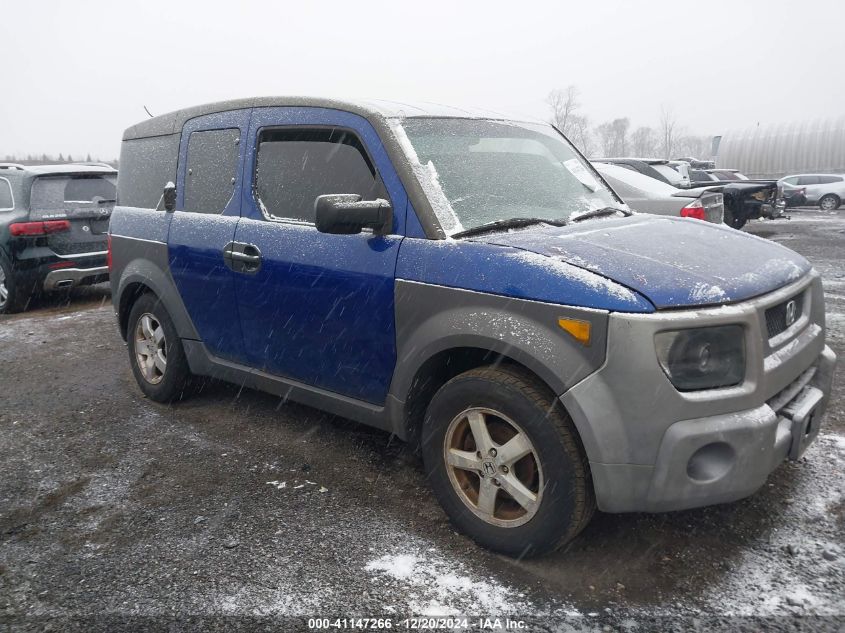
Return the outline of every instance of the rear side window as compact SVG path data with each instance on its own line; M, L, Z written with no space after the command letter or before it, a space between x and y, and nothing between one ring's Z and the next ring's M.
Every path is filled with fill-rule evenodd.
M214 214L223 213L233 193L238 163L240 131L236 128L193 132L189 137L185 178L184 211Z
M0 178L0 211L10 210L14 208L14 201L11 186L8 180L4 178Z
M364 201L388 197L377 173L362 144L354 133L343 129L286 128L263 130L259 137L255 179L257 198L267 219L287 219L308 223L315 223L314 203L318 196L328 194L359 194Z
M124 141L121 146L120 171L118 178L118 203L125 206L156 209L168 181L176 182L176 169L180 137L179 133L171 135L143 138Z
M819 184L828 184L842 182L843 179L841 177L833 176L819 176Z
M798 183L800 185L814 185L819 184L819 176L801 176Z

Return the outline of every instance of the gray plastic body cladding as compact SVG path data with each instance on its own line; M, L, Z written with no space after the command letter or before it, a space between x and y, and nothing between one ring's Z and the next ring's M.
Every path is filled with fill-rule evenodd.
M173 321L180 338L187 339L200 339L185 307L180 294L170 273L167 240L168 215L162 211L117 206L110 222L110 234L112 249L112 268L110 280L114 310L118 314L121 299L127 288L136 282L145 285L159 298ZM125 332L121 332L125 339Z
M539 376L558 396L600 367L604 363L608 312L531 301L398 279L395 286L397 347L397 364L390 390L401 402L406 399L418 369L437 353L456 348L476 348L504 355L523 365ZM589 347L580 343L558 325L559 318L572 318L588 321L591 326L591 339ZM398 435L405 437L405 429L395 429Z
M824 305L820 278L815 271L798 282L762 297L732 306L708 309L661 312L649 315L613 314L609 317L607 361L603 367L560 397L577 424L590 461L599 507L606 511L640 511L676 509L735 499L751 493L780 461L776 415L765 403L814 365L820 366L814 383L830 382L822 375L833 371L824 367ZM746 374L744 382L736 387L685 393L676 390L660 368L655 352L654 335L661 331L736 323L744 326L746 346ZM681 450L675 455L664 446L684 444L682 436L693 434L715 442L733 430L730 442L739 456L730 476L710 485L708 492L677 501L673 487L685 485L688 454ZM804 292L804 312L794 325L782 334L768 340L764 310L791 298ZM684 481L657 481L657 473L663 467L677 473L681 464Z

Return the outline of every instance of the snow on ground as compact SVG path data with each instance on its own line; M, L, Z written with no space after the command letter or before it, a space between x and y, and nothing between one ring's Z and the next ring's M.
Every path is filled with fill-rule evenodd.
M407 605L384 605L389 610L396 609L402 612L406 611L423 616L446 616L469 613L505 615L510 614L522 614L534 611L534 607L519 590L503 585L494 579L474 577L467 572L462 565L443 557L433 546L425 550L414 548L403 549L400 553L383 555L368 562L363 569L372 575L372 583L377 586L392 585L391 590L399 589L411 599Z
M813 495L796 498L787 511L787 522L774 532L768 548L748 548L730 575L704 598L705 612L744 616L773 616L804 612L825 616L845 615L845 598L834 592L820 593L818 588L830 582L830 586L836 586L834 579L845 571L845 550L842 537L831 539L820 530L814 533L797 532L789 520L814 523L830 521L836 509L845 499L845 471L845 437L834 434L821 434L812 450L825 452L825 459L806 460L802 467L825 468L840 474L841 485L837 488L820 488ZM784 567L784 560L798 559L802 566L812 569L810 577L806 578L800 574L790 574ZM823 555L823 551L833 555L836 560L827 560Z

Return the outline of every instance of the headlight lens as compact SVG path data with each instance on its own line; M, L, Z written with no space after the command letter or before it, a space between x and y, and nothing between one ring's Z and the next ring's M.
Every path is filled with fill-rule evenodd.
M745 345L743 327L739 325L729 325L658 333L655 337L657 356L662 369L675 387L680 391L690 391L732 386L741 383L745 374Z

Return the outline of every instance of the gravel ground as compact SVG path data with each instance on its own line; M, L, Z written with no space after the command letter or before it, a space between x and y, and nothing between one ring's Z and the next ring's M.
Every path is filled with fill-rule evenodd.
M844 630L845 610L845 384L840 373L821 437L800 462L783 464L756 495L736 503L693 511L654 515L598 515L584 533L564 550L539 560L515 561L486 552L454 532L428 491L418 456L386 434L263 394L218 384L208 385L201 395L171 408L145 400L133 382L125 348L116 331L106 289L98 287L74 296L70 303L42 302L24 316L0 317L0 611L0 630L307 630L307 617L390 617L396 622L405 616L470 614L502 618L523 622L527 631L612 630ZM792 220L754 222L747 230L791 246L812 260L825 279L831 345L845 358L845 209L829 214L808 210L793 211ZM481 630L484 624L471 617L467 630Z

